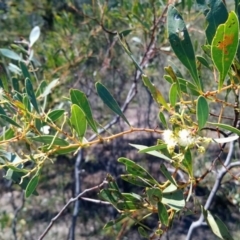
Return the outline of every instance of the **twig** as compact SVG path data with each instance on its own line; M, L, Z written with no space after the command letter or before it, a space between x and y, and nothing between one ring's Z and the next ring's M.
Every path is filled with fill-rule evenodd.
M51 219L51 221L47 227L38 239L38 240L42 240L46 235L48 232L52 227L54 223L62 214L68 207L71 203L75 202L85 194L88 192L99 189L104 186L104 185L108 183L105 179L101 184L98 185L91 188L85 190L79 194L75 197L70 199L59 212L55 217Z
M23 190L21 194L21 199L22 201L20 205L18 206L20 207L15 208L13 221L12 222L12 230L14 238L14 240L17 240L18 239L17 234L17 229L16 231L17 223L17 218L19 213L23 208L25 203L25 199L24 192Z
M103 201L96 199L89 198L81 197L81 199L87 201L101 204L110 205L111 205L111 203L104 201Z
M81 149L78 153L75 164L74 172L74 176L75 180L74 179L75 186L75 190L74 192L75 196L79 194L81 190L80 179L79 175L80 171L80 165L82 161L83 155L83 149ZM76 202L75 200L74 208L72 216L72 222L69 234L69 238L70 240L74 240L75 238L75 229L77 217L79 210L80 201L78 199Z
M218 173L216 179L216 180L212 189L204 206L204 210L208 210L219 188L221 184L223 178L228 171L233 168L240 166L240 161L232 163L229 162L231 161L234 148L234 142L231 142L228 154L224 163L224 165ZM194 230L198 227L202 226L207 224L204 222L204 218L203 214L201 214L198 220L192 223L188 231L188 233L186 239L186 240L190 240Z

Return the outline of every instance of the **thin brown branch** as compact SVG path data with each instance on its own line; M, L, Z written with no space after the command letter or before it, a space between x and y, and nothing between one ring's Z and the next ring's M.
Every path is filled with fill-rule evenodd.
M82 196L88 192L89 192L102 188L105 184L109 183L105 180L100 184L91 188L85 190L79 194L74 198L71 198L64 206L55 217L51 219L51 221L47 227L38 239L38 240L42 240L46 235L52 227L55 222L62 214L68 207L71 203L75 202L81 198Z

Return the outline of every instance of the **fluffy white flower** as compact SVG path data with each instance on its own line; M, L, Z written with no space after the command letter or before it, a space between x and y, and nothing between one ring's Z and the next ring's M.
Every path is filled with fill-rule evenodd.
M166 144L167 144L168 149L172 149L173 150L177 143L177 140L175 136L174 135L173 131L172 131L168 129L169 130L164 130L163 135L163 139Z
M178 144L181 146L185 147L191 145L195 143L196 139L191 133L188 129L183 129L179 131L178 134Z
M42 128L40 129L42 133L47 134L49 134L50 127L48 126L42 126L44 127L40 127Z

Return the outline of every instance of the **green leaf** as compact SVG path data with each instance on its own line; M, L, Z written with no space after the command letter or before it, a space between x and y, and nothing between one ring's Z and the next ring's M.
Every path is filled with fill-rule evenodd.
M22 61L22 58L16 53L11 50L7 49L0 49L0 53L4 56L14 60L21 61Z
M25 79L27 78L31 80L31 77L29 73L28 69L25 64L24 62L20 62L20 68L21 66L22 73Z
M87 128L87 122L86 117L84 113L78 105L74 104L71 107L71 115L70 119L72 126L76 131L78 135L78 136L81 140L84 136Z
M100 97L107 106L114 112L118 115L122 117L125 122L130 126L131 126L130 124L123 113L115 99L113 97L106 88L106 87L99 82L97 82L96 85L97 92Z
M8 140L14 137L15 133L13 129L11 128L7 129L6 131L2 131L3 135L2 133L2 136L0 136L0 141L7 140Z
M37 172L37 174L33 176L33 177L29 182L26 188L25 193L25 197L28 198L35 190L38 184L39 180L39 175Z
M121 175L121 178L125 181L137 186L144 187L150 187L154 185L154 184L149 181L146 179L144 179L140 177L136 176L132 174L123 174L125 175Z
M169 93L169 97L170 103L172 107L175 107L177 99L178 91L176 82L175 84L174 82L171 86Z
M125 200L132 201L142 201L143 200L141 196L137 194L133 193L122 193L122 197L123 196Z
M56 137L52 135L41 135L43 136L38 136L30 138L31 139L34 141L40 142L46 144L56 145L61 146L68 146L69 144L68 142L63 139Z
M167 20L168 37L172 48L176 55L182 63L190 72L193 78L195 83L198 87L198 89L202 90L202 84L198 76L196 64L195 54L194 51L189 34L188 33L187 28L181 16L173 5L169 5L168 9Z
M227 20L228 16L228 12L225 5L222 0L213 0L209 1L209 4L207 4L207 1L197 0L198 4L202 4L203 1L206 5L204 7L205 9L203 10L206 15L206 19L208 23L206 30L206 36L209 44L211 44L217 28L220 24L225 22ZM210 6L210 11L209 9Z
M54 152L55 153L59 155L63 155L74 152L79 149L79 146L71 146L71 145L67 148L65 148L61 149L61 148ZM47 150L49 150L48 147Z
M118 201L116 205L117 209L125 211L123 210L135 210L143 208L143 204L141 202L137 201L136 202L132 201L125 201L119 200L121 201Z
M160 170L163 174L170 182L176 186L177 186L177 184L173 177L171 175L168 171L164 164L160 164Z
M82 109L86 116L87 121L89 125L95 133L98 133L95 123L93 119L91 108L87 98L85 94L82 92L76 89L71 89L70 91L70 95L72 103L77 105Z
M0 107L0 114L5 115L6 115L6 112L5 112L3 107L1 105Z
M52 120L50 121L54 122L58 119L63 115L65 111L62 109L56 109L58 110L54 110L49 113L48 113L47 117L47 121L48 121Z
M186 168L188 173L191 176L189 177L193 177L193 165L191 153L190 149L187 149L185 153L184 158L182 162L182 165Z
M148 188L146 191L147 196L150 203L153 205L158 204L156 203L161 202L162 198L162 192L159 188L153 187L155 188Z
M230 131L230 132L238 134L240 137L240 130L236 128L229 125L219 123L215 123L209 122L209 124L213 125L222 129Z
M33 106L38 113L40 113L39 111L37 102L35 94L33 88L32 84L29 78L26 78L25 82L25 86L26 92L30 102L31 102Z
M116 193L116 190L115 190L113 191L108 189L104 189L100 191L99 196L100 198L104 199L104 200L109 202L113 205L116 206L117 203L119 199L115 194L112 193L115 191Z
M104 229L111 227L115 225L123 220L129 216L129 214L124 214L122 215L116 219L114 220L109 221L103 228Z
M184 196L182 190L178 190L170 193L163 193L162 203L167 205L171 208L177 211L179 211L183 208L185 207L185 203Z
M230 233L228 229L224 223L216 216L214 216L209 212L211 211L205 210L201 205L201 209L205 219L207 223L210 227L215 235L219 237L220 239L227 240L233 240L233 238Z
M36 94L35 92L36 97L39 97L42 93L43 95L44 90L44 88L45 90L47 86L47 82L44 80L42 81L41 81L36 91Z
M226 23L219 25L217 29L216 33L213 39L211 48L212 58L214 63L218 70L220 74L219 84L218 85L218 89L221 89L223 85L224 80L230 68L238 48L239 36L239 24L237 15L236 15L233 11L229 13L229 16L226 22Z
M164 106L167 110L171 110L170 109L167 103L159 90L154 86L146 75L142 74L142 79L145 86L147 87L153 98L161 107L161 105Z
M22 177L26 175L26 173L24 172L13 171L12 169L8 169L8 170L5 177L6 178L13 181L14 182L20 185L21 188L25 190L27 187L29 183L30 179L27 177L23 178L22 182L21 182ZM37 195L38 195L38 194L36 190L34 190L32 194ZM22 183L20 184L19 184L20 182Z
M146 231L141 225L139 228L138 226L138 231L141 236L145 238L149 239L149 236Z
M207 100L203 96L199 96L199 98L197 100L196 113L198 124L198 126L199 130L203 128L205 125L208 119L209 113L209 108Z
M159 150L166 149L167 148L167 144L158 144L158 145L145 148L139 151L139 153L147 153L151 151Z
M168 217L168 213L166 208L164 204L160 202L159 201L157 205L158 207L158 214L160 222L164 224L166 226L168 226L169 222Z
M157 185L157 181L145 170L146 169L142 167L137 164L133 161L132 161L129 159L121 157L121 158L118 159L118 162L123 163L126 167L127 172L136 176L137 176L148 179L148 180L156 183Z
M199 62L200 63L204 66L210 70L212 70L209 64L205 58L201 56L197 55L196 57Z
M0 114L0 118L12 125L17 126L15 127L23 128L13 120L7 116L2 114Z
M164 127L164 128L168 128L168 125L165 117L163 113L163 112L160 111L159 114L159 118Z
M150 151L145 153L152 155L156 157L161 158L168 161L173 162L173 160L161 153L157 151ZM147 147L147 146L135 144L128 144L136 148L137 149L142 151L143 150L149 147Z

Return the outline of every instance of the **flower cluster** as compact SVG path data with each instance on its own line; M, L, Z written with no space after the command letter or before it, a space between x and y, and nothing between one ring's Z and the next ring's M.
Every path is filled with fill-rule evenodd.
M202 147L197 144L204 143L209 143L213 140L211 138L207 138L198 136L199 135L195 135L188 129L182 129L178 131L175 132L171 130L167 129L168 130L164 130L163 135L163 139L167 146L169 152L173 152L175 147L175 146L188 147L197 146L202 152Z

